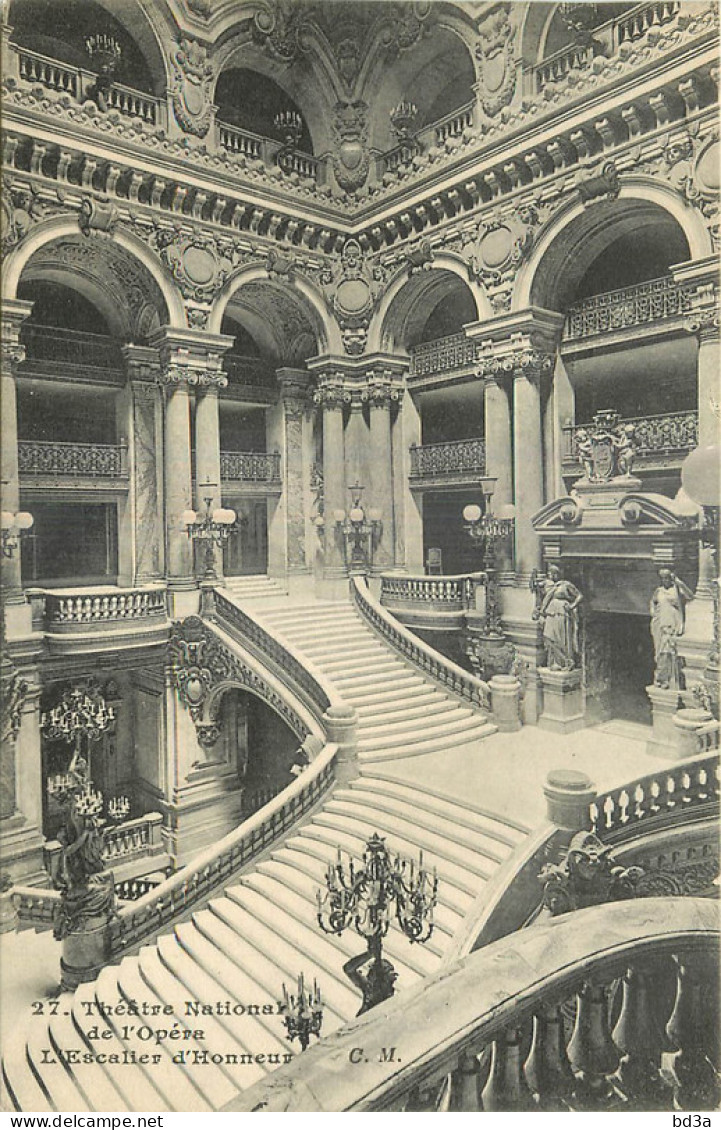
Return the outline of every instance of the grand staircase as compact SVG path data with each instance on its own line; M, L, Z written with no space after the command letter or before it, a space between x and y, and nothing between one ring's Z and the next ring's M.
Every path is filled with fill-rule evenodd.
M495 727L406 664L369 628L350 604L316 604L304 607L272 601L253 610L259 621L315 663L358 711L361 774L347 786L336 788L318 811L224 891L166 935L115 965L106 967L96 981L60 997L56 1014L29 1017L27 1031L5 1050L3 1077L12 1107L25 1111L214 1110L283 1062L290 1049L277 1007L284 981L290 988L300 972L319 981L324 1003L324 1035L355 1016L361 1000L341 971L344 961L363 950L362 941L350 930L339 937L323 934L316 920L316 893L339 846L358 859L370 834L384 835L391 850L416 858L422 849L426 865L438 868L438 901L433 936L425 945L411 944L394 924L384 945L398 973L397 989L403 990L440 967L454 937L497 869L525 844L529 829L511 819L443 795L443 758L440 752L436 787L416 783L403 769L413 755L480 740ZM137 1002L147 1015L128 1015L128 1002ZM192 1001L211 1007L211 1013L198 1015ZM390 759L409 759L397 765L373 766Z

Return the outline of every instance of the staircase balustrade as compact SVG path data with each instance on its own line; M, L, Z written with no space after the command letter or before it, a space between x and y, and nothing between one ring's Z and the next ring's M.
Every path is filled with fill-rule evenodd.
M691 311L694 298L694 285L679 283L671 277L663 277L628 287L592 296L568 309L563 332L563 341L575 341L631 327L637 327L672 318L679 318Z
M466 671L426 644L418 637L403 627L371 594L358 578L354 577L351 581L351 596L361 615L396 651L445 688L480 710L488 710L490 706L490 691L487 684Z
M411 464L410 478L433 478L460 475L481 475L485 473L486 458L485 453L485 440L481 437L421 445L410 446Z
M56 907L60 900L60 893L54 890L17 885L12 888L12 900L17 913L20 927L27 926L34 927L39 930L52 927Z
M484 575L480 573L442 576L420 576L385 574L381 575L381 588L380 601L383 606L390 608L397 606L409 607L418 606L422 608L438 607L444 610L468 610L475 607L476 588L483 583Z
M719 756L715 753L710 755L706 754L672 766L598 795L589 807L590 827L607 843L613 843L662 828L686 819L697 820L719 813Z
M308 1111L465 1111L714 1109L719 1096L717 1019L712 974L718 959L719 921L714 900L674 897L615 903L573 912L508 936L482 948L371 1011L368 1016L328 1036L301 1057L238 1096L225 1110Z
M108 926L108 951L111 958L149 939L178 915L186 913L210 895L236 872L273 844L303 816L314 807L331 786L335 778L336 744L327 744L305 771L267 804L219 842L198 855L192 862L119 913Z
M276 452L268 453L254 452L220 451L220 469L221 481L246 481L262 483L280 481L280 453Z
M116 623L130 623L163 619L167 616L165 587L148 588L111 591L64 593L50 590L45 592L45 610L44 621L46 630L82 628L95 624L106 626Z
M690 410L685 412L668 413L636 418L625 418L619 421L619 427L631 425L635 428L634 439L637 458L672 455L689 452L698 445L698 411ZM587 424L578 424L564 427L565 447L564 462L578 462L575 450L576 436L580 430L592 426Z
M105 829L103 847L103 860L109 868L119 865L128 861L146 857L151 858L162 853L164 849L161 836L163 821L162 813L150 812L142 816ZM44 860L46 869L51 877L55 877L62 849L61 844L54 840L46 842L44 849Z
M128 479L127 446L92 443L76 443L60 441L19 440L18 445L18 462L20 475L40 475Z

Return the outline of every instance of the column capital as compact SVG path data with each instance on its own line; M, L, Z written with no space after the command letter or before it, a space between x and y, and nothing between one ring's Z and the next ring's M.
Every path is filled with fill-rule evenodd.
M23 324L32 312L33 303L15 299L8 299L3 302L0 326L1 330L0 339L1 346L2 370L3 375L13 375L15 367L25 359L25 347L20 342L20 331Z
M718 341L720 336L721 316L721 308L715 298L711 304L702 306L690 313L684 320L684 327L689 333L696 334L701 342L706 341Z
M222 358L235 341L230 335L209 334L205 332L167 326L162 326L150 337L150 345L159 352L160 368L157 379L162 385L194 387L205 389L222 388L227 385L227 378L222 369Z
M338 372L324 376L319 380L313 395L314 402L326 409L339 409L351 402L352 395L343 378L343 372Z
M383 368L375 368L368 373L366 387L362 389L360 395L363 402L369 404L371 408L385 410L389 409L392 402L398 402L401 396L401 390L393 380L393 371Z
M306 370L284 367L276 370L280 393L280 399L283 405L286 416L301 417L309 406L309 398L311 379L310 375Z
M141 383L152 384L157 381L160 368L160 357L157 349L132 343L127 343L122 346L122 351L125 362L128 379L134 383Z

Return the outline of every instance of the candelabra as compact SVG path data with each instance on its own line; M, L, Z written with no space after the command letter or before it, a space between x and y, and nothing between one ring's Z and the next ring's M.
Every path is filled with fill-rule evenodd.
M108 108L108 98L122 55L122 48L113 36L105 34L95 34L85 38L85 46L92 63L97 70L97 74L94 90L90 91L101 110L105 112Z
M422 851L418 863L390 855L383 839L376 833L368 840L359 867L350 856L346 867L339 847L335 864L328 863L325 892L317 890L317 920L323 932L340 935L350 924L367 943L367 952L344 964L344 971L363 993L363 1001L359 1015L393 994L396 975L392 965L382 954L382 939L387 934L393 913L401 930L410 941L423 943L429 940L434 928L433 913L437 900L438 881L435 867L431 873L424 867Z
M29 534L34 522L32 514L22 511L15 513L3 510L0 519L0 527L2 535L2 552L4 557L11 558L18 547L21 539Z
M311 1034L319 1037L323 1019L323 1012L321 995L316 979L313 980L313 990L306 989L302 972L297 979L297 994L289 993L283 982L283 1001L278 1003L280 1011L285 1014L283 1018L287 1031L289 1040L299 1039L302 1052L309 1046Z
M215 546L221 548L227 541L237 521L237 516L235 510L219 507L211 511L211 504L217 483L207 482L200 486L204 492L205 514L200 516L193 510L186 510L182 516L182 521L185 526L188 537L194 542L205 545L205 579L216 580L215 561Z
M52 740L63 740L75 746L69 769L70 773L74 772L81 754L84 738L88 765L90 761L90 748L115 723L115 713L113 707L108 705L97 687L90 681L85 685L75 685L67 688L59 702L49 711L41 713L40 724L41 730L46 737Z
M491 503L494 481L489 479L483 479L481 485L484 496L484 508L474 504L467 505L463 511L465 528L472 538L482 543L483 563L486 590L484 636L503 640L501 624L496 573L496 550L497 544L511 535L515 526L514 509L512 505L505 507L502 515L494 515L491 510Z
M361 497L364 487L357 482L349 489L351 493L351 505L348 512L338 510L334 512L336 528L343 539L344 554L347 568L351 574L366 574L372 566L374 551L382 532L382 524L380 511L371 508L366 512L361 503Z
M274 118L274 124L277 130L282 134L284 139L283 143L286 148L296 148L300 139L303 128L303 120L301 116L297 111L291 110L285 110L276 114Z
M126 796L122 795L111 799L108 804L108 815L113 822L118 824L127 819L130 813L130 799Z
M392 128L397 137L400 142L408 141L412 139L416 120L418 113L418 106L409 101L400 101L389 113Z

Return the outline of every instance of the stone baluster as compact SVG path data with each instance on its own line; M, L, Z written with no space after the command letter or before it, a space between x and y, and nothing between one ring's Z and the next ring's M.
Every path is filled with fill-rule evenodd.
M483 1075L480 1061L477 1055L467 1051L461 1055L458 1066L451 1076L450 1110L456 1112L475 1112L483 1110L482 1090L483 1086Z
M668 1108L664 1093L669 1089L660 1076L661 1056L665 1045L663 1028L653 1008L662 971L652 965L645 968L633 967L628 970L623 981L623 994L621 1012L613 1031L613 1039L622 1056L618 1071L618 1078L624 1093L628 1098L644 1101L644 1109Z
M2 330L1 447L2 509L14 514L20 510L20 491L18 459L16 368L25 359L25 348L20 342L20 332L22 324L31 313L32 303L9 299L3 302L2 319ZM1 574L4 605L23 604L20 549L18 545L11 557L2 556L2 570Z
M676 958L677 972L677 986L674 1007L666 1027L666 1033L670 1047L674 1050L673 1067L676 1083L674 1090L674 1108L682 1110L715 1109L719 1099L719 1081L709 1055L718 1044L718 980L708 963L699 956L690 954Z
M617 1068L620 1057L610 1032L606 991L603 985L595 984L590 980L585 982L577 997L577 1014L573 1033L568 1045L568 1053L571 1065L578 1078L575 1094L575 1105L581 1109L602 1109L614 1102L615 1092L608 1078Z
M522 1034L519 1028L509 1028L494 1040L489 1079L482 1093L483 1109L487 1111L526 1111L536 1109L531 1093L523 1072Z
M565 1109L575 1087L575 1078L567 1057L562 1009L556 1004L543 1005L534 1018L533 1040L531 1050L524 1067L526 1079L532 1091L537 1095L538 1107L542 1110L552 1110Z
M348 397L343 385L342 373L322 379L314 395L314 401L322 407L325 538L325 573L329 576L338 576L344 572L343 548L336 530L335 513L346 510L345 487L343 407Z

